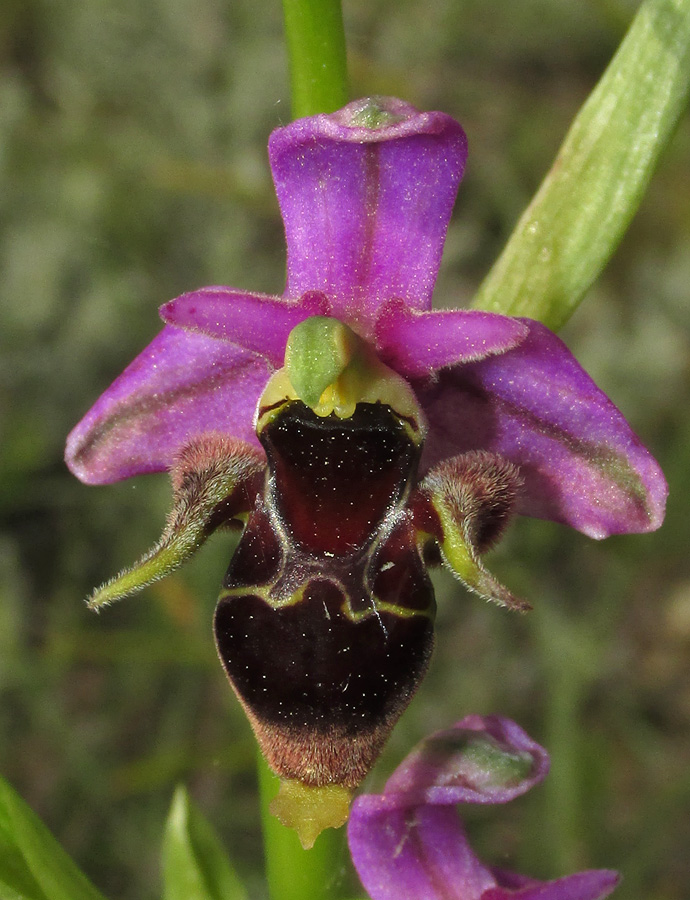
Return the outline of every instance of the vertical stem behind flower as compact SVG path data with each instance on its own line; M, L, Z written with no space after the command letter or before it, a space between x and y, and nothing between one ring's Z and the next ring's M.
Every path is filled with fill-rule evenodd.
M289 60L293 119L297 118L336 111L348 102L346 47L341 5L340 0L283 0L283 7Z
M341 887L345 840L345 829L335 831L330 829L320 834L312 848L306 851L302 848L296 831L283 825L268 811L269 804L278 792L280 782L267 765L262 756L258 753L258 768L265 857L270 900L333 900L341 895Z
M297 118L335 111L345 105L348 99L346 47L341 4L340 0L282 0L290 70L292 115ZM259 754L259 774L266 868L271 900L324 900L337 897L337 861L342 852L343 840L342 833L326 832L320 835L310 850L303 850L296 832L282 825L269 811L269 804L278 792L279 782Z
M576 627L563 612L552 608L539 608L536 619L538 643L547 689L545 714L546 742L552 756L552 766L544 795L549 825L544 855L552 861L556 871L578 869L590 864L587 855L585 800L583 793L583 762L586 757L586 719L584 709L585 695L601 669L596 639Z

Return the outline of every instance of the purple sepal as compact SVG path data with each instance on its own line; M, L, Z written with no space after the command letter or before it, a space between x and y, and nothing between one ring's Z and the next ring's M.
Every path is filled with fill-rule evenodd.
M412 308L429 310L447 227L468 151L464 132L456 121L441 112L421 112L401 101L389 98L353 102L335 114L300 119L272 133L268 144L271 167L285 227L288 251L286 295L295 299L312 290L324 292L333 304L334 315L358 326L367 337L380 304L397 296ZM380 109L387 124L366 128L367 110Z
M455 805L459 803L505 803L524 793L547 776L549 765L548 754L515 723L503 717L470 715L449 729L437 732L423 740L406 758L387 781L383 795L391 804L408 806L425 804L442 805Z
M362 801L367 800L366 795L355 800L348 825L348 840L353 862L364 887L373 900L479 900L484 892L497 884L490 870L474 854L465 836L463 827L455 808L426 806L381 811L369 809Z
M353 861L363 885L373 900L475 900L602 900L614 890L619 879L618 873L608 870L590 870L546 882L486 867L472 850L457 811L451 808L430 806L374 811L360 807L361 797L355 801L348 827L348 839Z
M600 900L611 892L618 881L617 873L606 870L588 871L546 882L488 867L473 853L457 811L449 805L459 802L501 803L519 795L543 779L549 767L546 751L528 737L516 724L504 718L470 716L449 730L438 733L423 741L392 775L381 795L362 795L354 801L348 826L348 839L354 865L371 900L514 900Z
M609 895L621 880L619 874L611 870L589 870L547 882L543 882L520 875L492 869L498 884L481 895L481 900L601 900Z
M293 328L310 316L331 314L331 307L325 296L316 292L307 293L296 302L274 296L237 291L231 288L214 286L187 293L163 305L160 309L161 318L166 323L230 342L267 358L278 368L283 365L285 348L288 337Z
M561 522L597 539L619 533L652 531L663 521L667 486L658 464L636 436L621 413L580 366L562 341L539 322L522 319L529 327L529 337L507 353L442 371L435 382L417 385L417 391L430 425L422 466L424 471L448 456L477 449L493 451L519 466L525 485L519 508L520 513Z
M108 388L68 437L65 457L69 469L87 484L105 484L140 474L165 470L170 466L181 447L200 434L211 431L222 432L258 446L253 421L257 400L271 375L272 367L265 358L236 346L204 335L167 326Z

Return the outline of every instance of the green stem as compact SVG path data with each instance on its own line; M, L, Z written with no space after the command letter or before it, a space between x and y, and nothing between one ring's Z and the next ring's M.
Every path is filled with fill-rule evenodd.
M546 733L545 745L551 755L552 764L542 797L546 812L544 818L551 824L544 836L543 855L554 862L554 871L573 871L583 867L582 855L586 835L583 831L584 812L581 769L584 750L582 735L583 702L593 673L597 671L595 640L585 638L563 614L543 603L536 618L539 651L547 685L545 717Z
M346 47L341 5L340 0L283 0L283 6L290 72L292 105L292 116L296 118L331 112L345 105L348 100Z
M330 829L323 832L309 851L303 849L295 831L282 825L268 810L269 803L278 792L280 781L269 768L263 758L259 754L258 763L261 809L268 885L271 900L332 900L340 895L344 854L344 830L335 831Z
M340 0L283 0L283 6L290 72L293 117L297 118L335 111L348 102L346 51L345 38ZM267 878L271 900L330 900L339 894L344 832L325 831L319 836L311 850L303 850L295 831L284 826L269 812L269 804L279 791L279 781L259 754L258 768Z

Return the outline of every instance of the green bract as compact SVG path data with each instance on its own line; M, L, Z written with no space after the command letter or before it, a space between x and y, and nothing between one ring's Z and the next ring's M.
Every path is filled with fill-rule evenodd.
M603 76L574 121L549 173L519 222L506 247L482 285L472 304L476 308L535 318L557 330L570 317L615 250L636 211L658 161L688 103L690 92L690 0L650 0L642 5L628 33Z

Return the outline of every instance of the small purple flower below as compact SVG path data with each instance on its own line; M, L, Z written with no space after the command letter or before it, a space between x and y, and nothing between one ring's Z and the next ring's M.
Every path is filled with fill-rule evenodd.
M550 762L546 751L527 736L513 721L497 716L469 716L450 729L435 734L421 742L391 776L381 795L360 795L354 802L348 826L348 838L353 861L363 885L373 900L535 900L599 900L609 895L619 881L616 871L591 870L544 882L487 866L473 853L455 806L461 803L495 804L509 802L546 778Z

